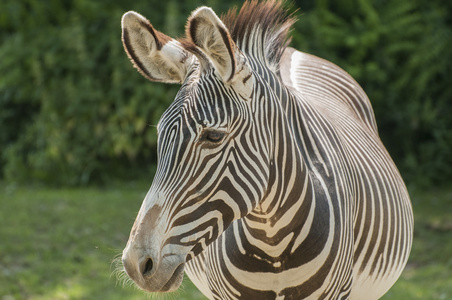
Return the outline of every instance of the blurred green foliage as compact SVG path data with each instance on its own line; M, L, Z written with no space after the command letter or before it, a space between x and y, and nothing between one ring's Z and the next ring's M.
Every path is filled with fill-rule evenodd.
M156 125L161 114L174 98L179 87L148 82L133 69L124 52L120 38L120 18L125 11L134 10L146 16L156 28L174 37L181 36L186 19L192 10L201 5L211 6L220 14L241 1L198 0L180 1L73 0L67 1L2 0L0 7L0 173L6 180L21 182L37 181L54 184L77 185L104 181L111 177L129 179L148 173L151 166L155 163ZM298 8L299 20L292 31L293 47L328 59L344 68L362 85L373 103L381 136L405 178L410 182L425 184L445 182L452 174L452 117L452 85L448 71L452 69L452 3L448 0L416 1L362 0L295 1L294 9Z

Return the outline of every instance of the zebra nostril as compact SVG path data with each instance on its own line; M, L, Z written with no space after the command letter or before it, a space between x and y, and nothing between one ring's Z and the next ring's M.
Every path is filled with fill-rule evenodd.
M144 265L143 275L146 276L146 275L150 275L153 269L153 262L151 258L149 258L146 262L145 267Z

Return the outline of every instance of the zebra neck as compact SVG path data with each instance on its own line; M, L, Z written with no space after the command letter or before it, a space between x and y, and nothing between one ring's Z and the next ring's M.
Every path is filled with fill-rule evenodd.
M296 149L285 149L289 151L280 153L276 152L277 159L285 161L272 161L270 178L267 192L265 196L252 212L246 216L244 220L249 230L254 231L259 235L264 234L266 240L272 240L285 239L294 230L300 229L308 218L308 213L313 204L314 198L312 183L306 169L302 165L294 161L295 157L286 160L288 152L292 152L292 155L296 155ZM294 218L299 221L293 222ZM281 231L285 233L281 235Z
M276 145L273 159L270 166L270 174L269 183L266 195L253 211L243 219L244 232L247 236L248 242L267 254L270 257L279 257L284 253L288 257L300 243L296 241L302 231L309 231L314 213L314 206L315 197L311 179L294 142L287 140L288 135Z
M268 245L256 243L261 249L267 247L269 251L278 254L276 248L287 249L290 243L295 246L295 239L305 227L309 228L314 213L315 201L313 182L298 142L299 134L294 131L293 120L288 117L288 110L297 113L298 104L295 97L280 81L272 72L260 73L262 80L273 91L262 97L267 100L267 123L261 126L265 128L271 128L272 136L270 174L267 191L264 197L252 212L243 219L244 231L250 236L256 237L256 241L267 241Z

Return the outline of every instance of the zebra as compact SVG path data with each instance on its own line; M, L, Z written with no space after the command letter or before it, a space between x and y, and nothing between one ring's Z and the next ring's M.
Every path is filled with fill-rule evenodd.
M239 12L235 8L220 18L212 9L204 6L193 11L187 21L185 37L174 39L156 30L146 18L131 10L122 16L122 39L125 50L137 70L151 81L182 84L175 99L163 114L157 126L157 169L151 186L141 206L122 254L122 264L126 273L141 289L151 292L171 292L179 288L185 272L200 291L209 299L379 299L396 282L406 264L412 246L413 224L412 207L406 187L394 163L380 140L372 107L364 91L350 75L333 63L291 48L289 34L295 18L280 0L254 1L244 2Z

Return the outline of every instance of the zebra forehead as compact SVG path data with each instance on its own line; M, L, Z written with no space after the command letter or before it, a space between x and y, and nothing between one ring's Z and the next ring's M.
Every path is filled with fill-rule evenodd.
M170 127L176 122L181 122L185 120L186 123L193 121L203 126L208 126L227 121L231 116L231 111L234 105L231 105L231 101L238 105L242 102L232 90L212 74L204 74L201 76L195 73L186 81L177 94L174 100L162 116L157 126L159 133L165 128Z

